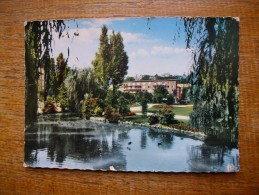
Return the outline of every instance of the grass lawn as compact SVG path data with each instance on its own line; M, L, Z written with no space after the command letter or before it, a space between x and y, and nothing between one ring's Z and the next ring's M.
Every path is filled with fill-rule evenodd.
M174 106L173 111L176 115L189 116L189 114L193 111L193 107L175 107ZM159 108L153 107L152 107L148 109L148 112L153 112L151 113L159 112Z
M143 123L148 122L148 117L144 117L140 115L134 115L132 116L125 116L124 119L126 121L131 121L137 123Z
M189 116L189 114L193 111L193 107L175 107L174 106L173 111L176 115Z

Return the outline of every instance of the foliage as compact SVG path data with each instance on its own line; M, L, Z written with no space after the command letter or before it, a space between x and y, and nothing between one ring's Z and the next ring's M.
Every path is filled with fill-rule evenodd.
M105 103L106 105L110 105L117 108L118 106L118 100L121 94L121 92L119 91L115 91L115 94L113 94L113 90L110 90L110 88L107 92L106 98L105 99Z
M171 105L175 103L175 96L171 94L168 94L167 99L166 105L167 103L167 105Z
M89 98L85 100L82 107L82 112L83 116L87 119L90 119L90 117L96 114L95 111L98 113L98 110L95 109L99 106L97 106L98 99L96 98Z
M119 123L117 122L121 119L121 115L117 112L117 110L110 105L108 105L105 110L105 114L104 115L107 120L111 123Z
M156 103L161 103L163 98L167 98L165 97L169 94L168 93L167 89L163 86L161 85L157 87L154 91L153 97L153 101Z
M55 100L53 97L48 96L45 102L44 103L43 113L49 114L50 113L56 113L57 111Z
M94 114L94 116L102 116L103 110L100 106L96 106L93 112Z
M37 112L37 95L38 91L37 88L39 75L37 70L41 67L45 68L45 73L48 68L46 65L50 64L50 53L52 49L53 32L57 32L59 34L59 38L61 37L66 28L66 26L63 20L50 20L48 21L41 21L27 22L25 26L25 67L26 71L25 84L25 121L26 125L27 125L36 120ZM43 96L47 97L46 92ZM46 86L48 89L48 82Z
M149 124L151 125L159 123L159 116L155 114L153 114L149 116Z
M110 48L108 36L108 30L106 26L103 26L102 31L102 32L99 39L100 43L99 50L98 48L98 53L95 54L95 58L92 62L92 63L94 67L94 73L96 77L97 78L98 78L102 86L105 86L105 89L108 89L110 77L111 68L110 67L111 56L110 55Z
M121 116L118 112L114 112L114 114L113 112L110 118L108 118L109 123L118 123L121 118Z
M143 75L141 80L150 80L150 75Z
M109 40L108 35L108 30L106 26L103 26L102 31L100 37L100 45L98 51L96 54L95 58L92 62L94 69L94 73L101 83L101 84L106 92L110 84L112 85L112 104L114 104L116 97L116 91L118 87L123 81L124 77L127 73L128 65L128 57L124 49L123 39L120 33L116 33L112 32Z
M144 97L141 102L142 111L142 115L145 116L147 115L148 106L147 101Z
M127 76L125 80L126 81L135 81L135 78L133 77Z
M160 116L160 123L164 125L168 125L173 124L178 122L174 119L175 115L172 111L173 111L173 108L168 106L165 106L161 108L159 112Z
M89 98L93 97L94 98L102 97L104 92L100 85L99 81L96 79L92 69L88 68L89 69L77 70L73 70L65 80L65 86L67 90L67 94L69 105L71 110L79 112L81 111L82 104L85 99L85 95L88 94ZM102 106L104 105L99 105Z
M238 63L239 57L238 55L239 25L235 18L184 18L184 22L186 35L187 47L192 47L192 44L198 46L194 53L194 59L195 63L190 76L190 80L192 85L191 92L194 105L194 111L191 115L191 125L208 134L212 134L227 137L233 142L237 142L238 132Z
M135 95L131 93L127 92L125 93L121 93L121 97L122 96L128 100L129 102L129 104L133 104L135 101Z
M118 99L118 107L119 113L126 113L130 111L129 106L129 101L125 98L122 96L121 95Z
M57 101L60 105L62 109L62 111L66 110L64 109L68 107L68 103L67 90L64 84L64 82L60 87L58 91L59 91L59 93L57 97Z
M140 115L128 115L130 116L126 116L125 115L124 120L133 122L134 123L148 123L148 117L144 117Z

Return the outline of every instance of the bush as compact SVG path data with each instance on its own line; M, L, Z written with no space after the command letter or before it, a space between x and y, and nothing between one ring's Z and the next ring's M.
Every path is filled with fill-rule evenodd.
M176 122L176 120L174 118L174 113L168 113L164 114L164 115L160 117L160 123L164 125L166 125L175 124Z
M44 104L43 113L47 114L52 113L56 113L57 111L56 105L54 104L56 104L54 98L53 98L49 96L48 95L47 99Z
M108 121L111 123L118 123L121 118L121 115L117 112L113 112L110 118L108 118Z
M167 106L163 106L165 107L161 108L159 114L160 112L160 123L164 125L168 125L173 124L176 122L174 118L175 116L176 115L172 112L173 108L174 107Z
M171 105L175 103L175 97L171 94L170 93L167 97L167 102L166 103L167 105Z
M87 119L90 119L91 116L94 115L94 111L97 106L97 98L90 98L86 100L85 100L82 106L82 112L83 116Z
M109 105L105 108L105 112L104 115L106 119L107 119L111 118L114 108L110 105Z
M95 116L102 116L102 108L98 106L96 106L93 112Z
M157 115L153 114L154 115L150 115L149 118L149 124L151 125L159 123L159 117Z
M117 122L121 119L121 115L120 113L116 111L117 110L110 105L108 105L105 110L105 114L104 112L105 119L106 119L111 123L119 123Z

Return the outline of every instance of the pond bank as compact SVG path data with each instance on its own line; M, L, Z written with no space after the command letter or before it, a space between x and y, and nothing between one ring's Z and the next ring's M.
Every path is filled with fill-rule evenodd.
M120 121L118 124L130 125L142 127L146 127L158 129L163 129L173 131L174 133L181 134L187 136L196 138L203 141L205 140L207 136L204 133L200 132L195 132L189 131L178 129L171 127L159 124L151 125L147 123L136 123L129 121ZM90 117L91 122L92 121L96 121L101 122L108 123L105 119L104 117Z

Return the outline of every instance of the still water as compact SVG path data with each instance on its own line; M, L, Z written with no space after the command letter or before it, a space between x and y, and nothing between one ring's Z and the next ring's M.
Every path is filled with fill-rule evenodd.
M199 140L175 134L168 130L156 129L127 125L109 124L83 120L72 114L55 114L51 115L39 116L38 122L25 130L25 165L31 167L67 168L69 169L102 170L133 171L139 171L192 172L233 172L238 171L239 167L238 162L239 156L238 149L224 146L210 146Z

